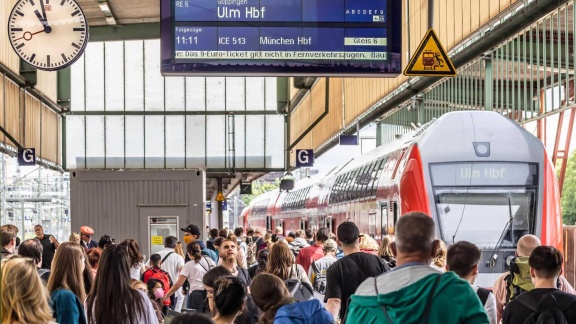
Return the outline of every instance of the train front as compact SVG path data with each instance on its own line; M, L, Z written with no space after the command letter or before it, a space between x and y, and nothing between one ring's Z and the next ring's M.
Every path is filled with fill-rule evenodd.
M463 239L475 244L483 251L476 285L491 287L502 273L509 271L509 262L514 256L519 238L526 234L533 234L541 238L542 244L555 246L561 249L561 222L558 191L555 174L540 140L507 118L495 112L456 112L447 114L437 120L418 142L427 180L427 191L433 217L436 221L438 236L449 245Z

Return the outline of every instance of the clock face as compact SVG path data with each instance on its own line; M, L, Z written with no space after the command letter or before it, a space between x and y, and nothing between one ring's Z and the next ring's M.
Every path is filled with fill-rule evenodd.
M79 5L73 0L19 0L13 8L8 20L8 35L14 51L27 63L41 70L56 70L61 69L75 62L82 54L88 41L88 24L83 12Z

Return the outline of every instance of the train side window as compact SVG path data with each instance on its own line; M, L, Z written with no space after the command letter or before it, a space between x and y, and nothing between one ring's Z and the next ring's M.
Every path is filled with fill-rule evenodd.
M377 190L377 186L381 176L382 176L383 170L386 164L388 158L386 155L381 161L377 169L375 169L375 179L372 185L371 192L371 196L375 196Z
M378 160L373 162L372 162L367 170L366 175L368 179L368 180L362 194L363 197L369 197L371 188L375 179L374 178L374 171L379 163L380 161Z
M271 230L272 227L271 220L272 217L269 215L267 215L266 218L266 229L267 231Z

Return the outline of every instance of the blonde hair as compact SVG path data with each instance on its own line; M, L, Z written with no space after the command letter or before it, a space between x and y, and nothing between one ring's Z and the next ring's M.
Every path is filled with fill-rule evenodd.
M72 292L83 302L86 298L82 267L86 266L86 261L81 259L85 257L85 252L81 245L73 242L62 242L56 251L51 268L51 273L47 285L48 290L51 293L57 289L65 289Z
M69 238L69 241L72 242L80 244L80 236L77 232L73 232L73 234L72 232Z
M444 269L446 265L447 252L447 248L445 243L441 240L439 240L439 243L436 256L433 260L433 264L437 267Z
M1 322L8 324L17 322L21 323L42 324L53 320L53 312L48 302L50 297L37 272L36 265L33 259L20 256L15 256L3 262L1 272L2 277L1 282L2 291L1 302Z
M360 250L378 251L379 247L379 246L376 240L369 235L365 234L364 235L359 245Z
M182 243L178 241L174 249L174 252L179 255L185 258L185 256Z
M394 256L391 248L392 243L394 243L395 239L396 238L392 235L385 235L383 238L378 251L378 256L381 257L392 257Z

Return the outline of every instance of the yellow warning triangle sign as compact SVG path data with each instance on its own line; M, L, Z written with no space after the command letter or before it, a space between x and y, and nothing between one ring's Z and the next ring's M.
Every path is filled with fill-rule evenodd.
M225 198L223 194L221 193L223 192L218 192L216 199L216 201L221 202L225 200Z
M456 71L454 67L433 29L429 29L404 71L404 75L409 76L456 76Z

